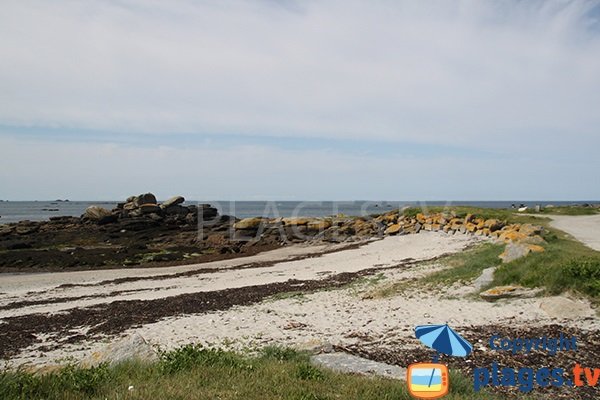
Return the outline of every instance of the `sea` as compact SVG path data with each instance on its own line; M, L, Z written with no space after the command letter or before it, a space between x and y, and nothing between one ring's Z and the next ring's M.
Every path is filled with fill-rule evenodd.
M186 201L186 204L210 204L217 208L222 215L230 215L240 218L260 216L271 217L320 217L341 214L352 216L363 216L387 212L391 210L408 206L457 206L461 205L488 208L510 208L514 205L518 207L524 205L531 207L537 205L546 206L551 204L557 206L566 205L599 203L596 201L451 201L374 201L357 200L353 201ZM43 221L55 216L81 216L88 206L95 205L110 209L116 207L117 201L0 201L0 224L12 223L25 220L36 221Z

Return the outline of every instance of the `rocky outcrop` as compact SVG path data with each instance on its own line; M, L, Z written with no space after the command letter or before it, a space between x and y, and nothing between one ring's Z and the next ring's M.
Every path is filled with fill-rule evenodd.
M191 205L184 206L185 198L182 196L175 196L160 204L156 201L156 197L151 193L147 193L128 197L125 202L118 203L116 208L111 211L95 206L91 206L82 217L87 221L103 224L116 222L128 225L132 225L140 226L143 221L138 218L144 218L148 223L160 221L193 224L197 224L200 217L204 221L212 220L218 216L218 210L209 204Z
M86 210L82 217L86 219L91 221L98 222L108 217L112 216L112 212L108 210L98 206L91 206L86 209Z

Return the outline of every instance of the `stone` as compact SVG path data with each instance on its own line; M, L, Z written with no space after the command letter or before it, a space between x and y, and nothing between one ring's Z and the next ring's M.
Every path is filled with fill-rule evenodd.
M255 217L251 218L246 218L239 221L234 224L234 229L239 230L257 230L261 224L265 222L266 221L262 218L258 217Z
M542 229L541 227L530 224L524 224L520 226L519 231L521 233L527 236L531 236L536 235L541 233Z
M307 352L313 354L331 353L334 352L334 346L330 343L326 341L319 339L311 339L304 342L301 342L293 346L295 349L302 352Z
M93 205L93 206L88 207L85 211L82 217L87 219L93 221L97 222L106 217L112 216L112 212L104 208L97 206Z
M184 217L190 213L189 207L185 207L177 204L178 205L172 205L166 208L161 206L165 215L172 216L180 216Z
M132 202L138 207L144 204L155 204L156 206L157 202L156 197L151 193L146 193L135 197Z
M522 243L524 243L542 245L547 243L541 236L537 235L532 235L534 236L531 236L521 240Z
M527 235L518 231L514 230L505 230L507 231L502 231L501 235L500 233L499 239L505 242L516 242L527 238Z
M545 250L545 248L539 245L535 244L525 244L529 249L532 252L544 252Z
M97 351L95 351L86 357L80 362L80 366L84 368L94 367L102 363L106 363L113 365L121 363L125 361L135 361L144 363L148 363L158 360L157 352L143 337L138 334L134 334L120 339Z
M4 236L9 235L12 233L13 233L13 228L12 226L4 225L0 225L0 236Z
M557 296L555 297L549 297L542 300L539 307L549 315L550 317L562 319L575 319L589 317L594 317L594 310L592 309L587 301L575 300L562 296Z
M386 214L383 217L383 221L387 222L396 223L398 219L398 212L392 212L394 213Z
M489 219L484 222L484 227L489 229L492 233L493 232L502 228L502 224L499 220L495 219Z
M181 204L185 201L185 198L182 196L174 196L165 201L161 204L161 207L165 209L169 207Z
M406 380L406 369L398 366L378 362L341 352L330 353L314 355L310 358L311 364L338 372L354 374L379 376L391 379Z
M473 285L476 291L480 290L485 287L491 285L494 279L494 274L496 267L491 267L484 269L481 274L478 278L474 280Z
M414 229L415 233L419 233L421 231L422 227L423 226L419 223L416 223L414 227Z
M123 208L123 210L131 211L137 209L137 207L135 203L133 202L128 202L124 204L122 208Z
M529 298L534 297L541 293L543 289L531 289L516 285L509 285L507 286L498 286L485 291L480 293L480 297L484 300L492 302L500 299L509 298Z
M527 256L532 250L528 247L531 245L520 243L515 243L509 242L505 247L504 252L500 254L499 258L502 259L503 263L508 263L515 260Z
M391 235L395 235L399 233L402 229L402 228L400 224L392 224L385 230L385 234Z
M312 222L312 220L308 218L296 217L292 217L294 218L283 218L282 221L284 225L297 226L306 225L311 222Z
M312 221L307 224L307 228L310 230L317 231L322 231L327 229L331 227L332 224L330 220L315 220L317 221Z
M478 228L476 224L469 222L465 224L465 227L468 232L474 233Z
M161 208L155 203L147 203L139 205L139 208L143 215L144 214L159 213L161 212Z

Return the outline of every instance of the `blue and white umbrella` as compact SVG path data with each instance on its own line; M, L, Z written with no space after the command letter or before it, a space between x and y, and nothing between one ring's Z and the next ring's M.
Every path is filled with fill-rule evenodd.
M457 356L464 357L471 353L473 349L472 345L453 330L446 324L444 325L422 325L415 328L416 337L424 344L440 353L452 356Z

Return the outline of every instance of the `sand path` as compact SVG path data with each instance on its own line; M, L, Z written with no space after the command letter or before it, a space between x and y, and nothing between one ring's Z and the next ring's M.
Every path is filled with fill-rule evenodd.
M589 247L600 252L600 214L597 215L587 216L573 216L547 215L551 220L550 225L569 234Z

